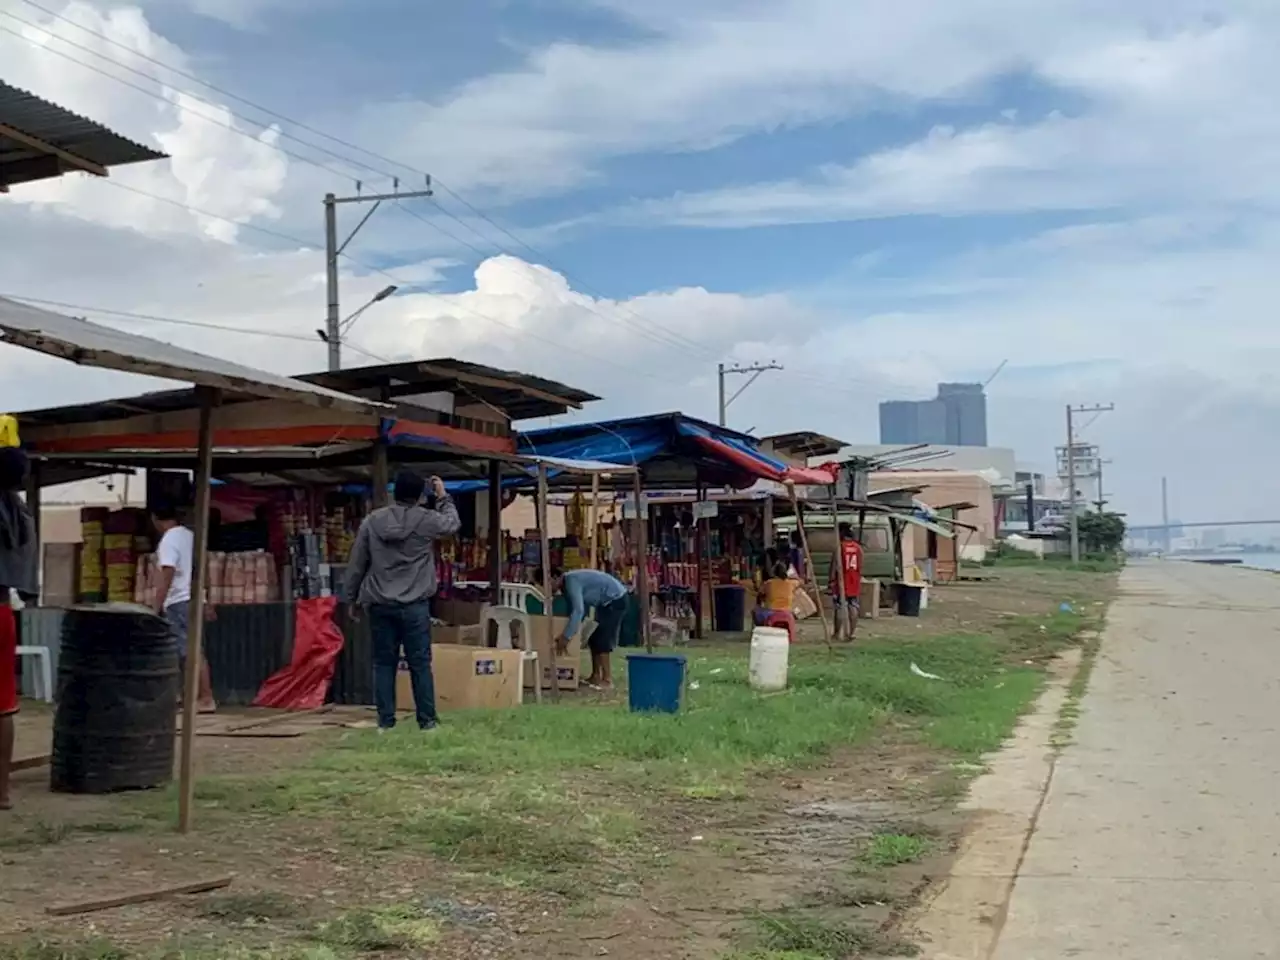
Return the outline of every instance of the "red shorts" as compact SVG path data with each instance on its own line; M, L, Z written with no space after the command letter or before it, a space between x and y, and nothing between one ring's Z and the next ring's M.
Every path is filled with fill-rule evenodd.
M19 705L17 686L17 625L13 610L9 603L0 601L0 717L18 713Z

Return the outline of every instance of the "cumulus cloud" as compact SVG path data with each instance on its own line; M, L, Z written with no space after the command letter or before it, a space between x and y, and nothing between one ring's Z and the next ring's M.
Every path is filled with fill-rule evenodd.
M14 188L10 198L20 204L55 207L88 221L157 235L200 231L225 243L235 240L239 229L229 221L277 218L281 212L274 202L284 185L288 162L277 148L277 132L270 129L253 132L217 102L205 102L168 85L169 77L147 57L187 71L191 68L183 51L155 33L138 7L122 7L105 10L79 0L52 9L66 20L49 17L15 0L0 0L0 57L6 81L96 121L132 139L165 151L173 159L112 170L110 181L142 193L119 189L87 176L73 175ZM193 206L214 215L209 217L184 208ZM133 87L113 82L115 76Z

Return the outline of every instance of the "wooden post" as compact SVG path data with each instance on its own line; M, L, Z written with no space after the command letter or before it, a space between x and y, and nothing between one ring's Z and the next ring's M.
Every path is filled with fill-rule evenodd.
M490 588L494 603L499 603L501 599L501 586L503 575L503 555L505 541L502 524L502 462L495 459L489 462L488 476L489 554Z
M179 775L179 832L187 833L190 829L194 796L193 748L196 728L200 670L204 659L203 644L207 566L208 529L211 492L213 413L221 398L219 389L198 385L195 390L199 406L198 460L195 475L195 515L192 522L193 538L191 594L189 606L187 651L183 689L183 724L181 733Z
M841 541L837 487L833 485L829 488L832 514L832 524L836 545L833 557L833 569L836 578L838 594L837 598L839 606L834 619L835 631L843 638L841 626L843 622L851 640L853 631L849 622L850 611L847 602L843 564L843 545Z
M701 640L704 636L704 616L707 612L704 608L703 597L703 588L705 576L704 557L705 549L703 520L694 518L695 582L695 605L696 615L694 637ZM692 513L696 511L698 503L702 502L704 495L704 489L699 479L695 487L695 501ZM708 594L710 589L709 581L707 582Z
M770 491L766 497L763 504L762 561L769 549L773 547L775 542L774 531L774 508L773 495ZM762 562L765 567L762 579L768 579L772 574Z
M810 583L814 591L814 597L823 629L824 637L829 649L833 651L831 632L825 617L822 602L822 595L817 585L812 556L809 547L800 504L795 492L794 483L788 482L787 487L795 514L797 527L800 536Z
M29 461L29 467L25 481L26 506L32 518L36 547L38 569L38 581L41 591L37 604L43 600L44 575L44 546L42 538L42 508L41 475L43 468L43 461L32 456Z
M538 470L537 501L536 507L540 539L540 555L542 578L545 596L544 605L544 629L547 645L551 683L551 693L553 701L559 701L560 697L557 656L554 626L554 597L551 587L551 571L548 522L548 471L545 463L539 463ZM539 661L539 668L543 666Z
M636 551L637 555L637 590L640 607L640 621L641 631L647 652L653 653L653 646L650 619L650 594L647 569L648 547L648 518L645 514L643 500L641 472L637 469L634 474L634 493L637 522Z
M386 442L380 438L374 442L371 478L372 476L372 504L375 509L387 505L388 501L388 487L390 480L389 474L388 449Z
M589 516L590 520L589 545L589 567L593 569L599 569L598 555L599 502L600 490L600 477L598 473L592 473L592 483L591 502Z

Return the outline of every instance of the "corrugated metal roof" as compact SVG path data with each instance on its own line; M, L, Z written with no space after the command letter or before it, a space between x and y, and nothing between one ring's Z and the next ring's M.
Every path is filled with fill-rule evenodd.
M812 431L796 431L762 437L760 443L770 443L774 450L792 455L802 455L808 457L834 455L847 445L844 441Z
M102 125L0 80L0 124L26 137L16 137L0 129L0 191L10 184L55 177L72 170L84 168L58 156L56 151L62 151L91 165L101 168L166 158L165 154L121 136ZM25 138L34 139L38 144L29 143Z
M513 420L559 415L601 398L595 395L559 382L532 375L449 358L437 358L306 374L299 377L309 382L352 393L374 395L376 391L385 391L385 396L392 398L442 391L472 396L478 401L501 409Z
M274 374L76 318L72 318L0 297L0 340L88 366L100 367L219 388L234 394L301 403L319 407L373 413L387 408L385 404L357 397L281 375Z

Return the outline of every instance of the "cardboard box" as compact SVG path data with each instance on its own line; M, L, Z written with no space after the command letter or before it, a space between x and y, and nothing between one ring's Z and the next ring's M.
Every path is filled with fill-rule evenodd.
M479 624L484 603L476 601L471 601L449 598L447 599L437 599L434 604L434 610L436 618L450 624L464 626Z
M578 689L583 633L591 627L585 625L569 643L565 653L557 658L554 654L554 638L560 636L568 622L567 617L552 617L552 639L548 639L545 617L532 617L534 638L533 648L539 655L538 665L543 689L550 689L553 658L559 680L559 688L563 690L574 690ZM525 687L532 687L534 682L533 671L526 672Z
M869 619L878 619L881 614L881 581L877 579L863 579L859 599L860 605L860 618Z
M433 646L432 669L436 693L437 709L441 712L462 709L506 709L518 707L521 701L520 677L522 652L518 651L503 651L456 645ZM414 707L411 679L406 665L402 662L397 678L396 705L399 711L412 711Z
M463 626L449 625L437 625L432 628L432 644L461 645L475 647L487 647L488 643L481 626L476 624Z

